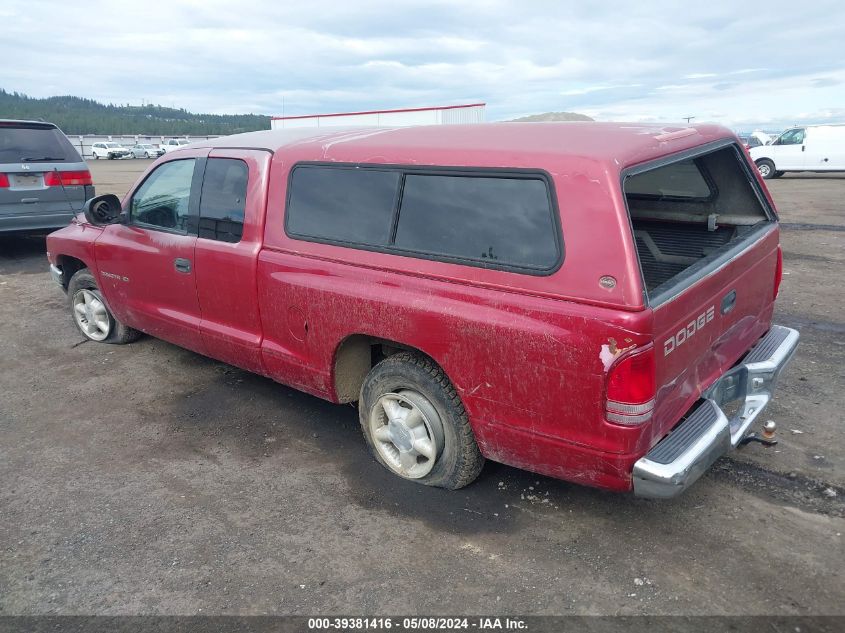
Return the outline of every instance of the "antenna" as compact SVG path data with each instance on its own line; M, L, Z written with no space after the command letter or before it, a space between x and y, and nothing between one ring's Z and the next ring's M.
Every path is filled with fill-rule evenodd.
M60 173L57 167L54 167L53 169L59 181L65 200L68 205L72 215L75 217L77 212L75 211L68 195L65 187Z

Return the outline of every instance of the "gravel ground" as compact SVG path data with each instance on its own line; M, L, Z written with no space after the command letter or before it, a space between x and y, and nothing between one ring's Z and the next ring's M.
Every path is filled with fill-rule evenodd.
M845 178L788 176L770 183L784 223L785 275L776 320L801 329L803 341L766 416L780 425L780 444L772 449L754 444L722 460L684 496L672 502L655 502L589 489L489 463L477 483L457 493L425 488L391 477L367 455L353 407L334 405L148 337L124 348L85 343L72 324L63 296L47 275L43 237L0 237L0 522L0 614L326 614L427 613L582 614L845 614L843 535L845 531L845 465L842 436L845 352L842 272L845 261ZM91 163L99 192L124 193L149 160Z

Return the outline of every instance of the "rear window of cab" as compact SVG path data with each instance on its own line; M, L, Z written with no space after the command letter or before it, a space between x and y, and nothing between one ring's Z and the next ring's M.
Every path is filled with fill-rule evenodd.
M293 238L408 256L539 275L552 273L559 267L562 259L562 243L553 193L549 178L544 172L396 167L304 163L293 167L290 178L285 223L286 233Z

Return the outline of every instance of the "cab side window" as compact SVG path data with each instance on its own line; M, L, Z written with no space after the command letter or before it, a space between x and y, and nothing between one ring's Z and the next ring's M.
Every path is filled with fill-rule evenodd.
M242 239L248 179L249 174L247 164L240 159L210 158L207 162L202 186L199 213L198 237L231 243L238 242Z
M779 145L798 145L803 144L805 135L805 129L794 129L786 132L781 136L778 142Z
M133 195L130 205L130 220L132 224L153 228L185 233L188 218L191 187L196 159L185 159L165 163L153 171Z

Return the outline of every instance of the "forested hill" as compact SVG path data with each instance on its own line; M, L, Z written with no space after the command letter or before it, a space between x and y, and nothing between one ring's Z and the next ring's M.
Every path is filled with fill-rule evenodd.
M182 109L169 108L156 105L138 106L103 104L90 99L70 96L59 96L40 99L0 89L0 118L35 120L42 120L54 123L67 134L132 134L173 136L229 134L270 129L270 117L262 115L226 115L194 114Z

